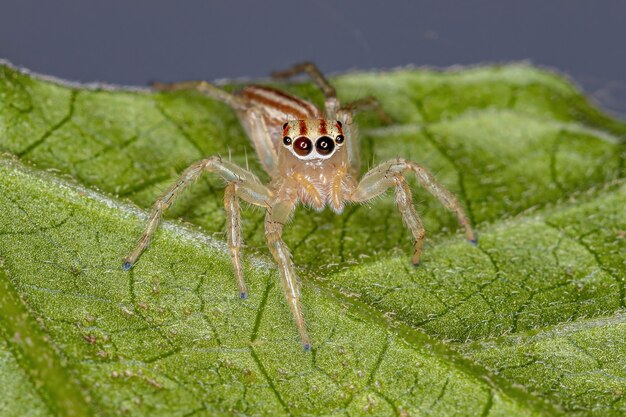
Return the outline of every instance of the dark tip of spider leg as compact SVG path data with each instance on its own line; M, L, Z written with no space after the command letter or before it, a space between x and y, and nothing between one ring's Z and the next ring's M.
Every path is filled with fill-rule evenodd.
M123 265L124 272L125 271L127 271L131 269L133 265L130 262L126 261L125 261Z
M475 246L476 246L478 242L478 238L476 237L473 239L468 240L469 243Z
M305 343L303 346L305 351L307 352L311 351L311 344L309 343Z
M240 298L243 299L247 299L248 295L247 296L247 292L240 292Z
M412 262L413 267L417 268L421 265L421 261L417 261L419 262Z

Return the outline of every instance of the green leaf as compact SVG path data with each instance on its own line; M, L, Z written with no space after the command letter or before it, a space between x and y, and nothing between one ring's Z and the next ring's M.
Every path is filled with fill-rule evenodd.
M302 275L304 312L315 348L304 353L263 239L263 212L244 209L246 276L251 298L240 301L225 244L220 180L204 177L170 209L167 220L134 269L122 272L121 262L143 229L147 210L161 191L191 162L212 154L232 155L233 161L263 173L234 115L227 107L195 92L167 94L66 85L0 66L0 149L8 154L0 159L0 409L2 415L280 415L557 415L574 412L580 415L624 415L625 331L626 187L623 180L625 124L602 115L560 76L523 65L448 71L412 70L344 75L333 80L343 101L374 94L395 122L386 126L372 113L359 118L364 166L401 155L427 165L462 200L479 232L479 246L466 244L452 215L414 184L416 199L429 236L420 268L410 267L411 242L391 198L348 208L342 216L299 209L284 235ZM288 89L320 103L321 96L310 84L289 85Z

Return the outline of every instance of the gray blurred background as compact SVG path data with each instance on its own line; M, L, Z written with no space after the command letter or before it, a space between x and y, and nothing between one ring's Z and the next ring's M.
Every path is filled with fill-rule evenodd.
M130 85L144 85L151 80L165 81L266 76L272 71L303 60L313 60L326 72L389 68L410 64L441 67L526 60L567 73L598 103L615 114L626 118L626 0L485 0L479 1L417 0L382 1L378 0L256 0L184 0L180 1L150 0L38 0L0 0L0 57L37 72L83 82L99 81Z

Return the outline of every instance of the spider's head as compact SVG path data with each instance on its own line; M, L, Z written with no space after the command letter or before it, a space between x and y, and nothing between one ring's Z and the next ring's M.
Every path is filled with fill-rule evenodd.
M306 120L293 120L288 122L283 125L283 129L282 146L292 153L295 157L301 160L326 159L330 158L345 142L342 126L341 122L335 120L319 119L310 119Z

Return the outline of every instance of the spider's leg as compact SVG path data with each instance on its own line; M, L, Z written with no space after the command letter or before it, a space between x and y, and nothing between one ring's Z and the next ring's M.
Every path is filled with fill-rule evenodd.
M237 196L237 190L238 186L236 182L231 182L226 186L224 196L224 204L226 212L226 229L227 239L231 260L239 288L241 298L244 299L247 297L247 291L243 275L243 270L241 262L241 253L242 237L240 219L240 209L239 200Z
M351 200L357 202L364 202L373 198L379 195L389 188L395 186L395 200L405 224L413 236L414 242L414 254L411 262L416 266L419 266L421 252L425 236L425 230L421 220L415 209L410 189L406 180L402 174L388 175L383 171L379 171L375 169L366 174L351 196Z
M276 175L276 169L278 157L264 117L262 110L252 104L246 99L236 94L232 94L216 86L205 81L187 81L175 83L153 83L152 87L159 91L167 91L196 90L226 104L236 111L242 124L246 130L265 170L272 176Z
M250 139L254 147L259 159L265 170L271 177L276 177L278 169L278 156L262 110L255 106L250 106L244 110L237 112L240 120Z
M347 103L340 108L339 112L343 111L347 111L354 115L362 111L373 110L377 113L381 121L385 124L391 124L393 121L390 115L389 115L383 110L381 105L379 101L376 97L372 96L367 96Z
M308 62L304 62L295 65L287 70L272 72L272 77L279 79L287 79L302 73L306 73L313 81L323 93L325 97L325 108L328 119L334 119L340 105L336 95L336 90L324 76L314 63Z
M353 122L353 118L355 114L361 111L374 109L378 111L379 116L384 123L389 123L393 120L381 109L380 104L377 99L372 96L369 96L364 98L348 103L340 108L337 113L337 118L342 124L342 130L347 139L346 144L348 159L352 168L352 175L358 174L360 169L360 160L359 149L360 151L359 137L356 126Z
M243 99L220 88L212 84L205 81L183 81L185 82L169 83L165 83L155 82L151 84L152 88L159 91L169 91L192 90L196 90L203 93L228 105L232 108L239 111L244 111L248 106L247 102Z
M437 181L432 173L431 173L424 167L414 162L399 159L401 164L405 164L407 168L415 173L418 180L423 187L440 200L440 201L447 209L455 214L459 223L463 226L467 240L474 245L478 242L469 220L463 208L454 194L453 194Z
M276 71L271 74L272 77L279 79L287 79L302 73L308 74L309 76L321 90L326 98L332 97L336 97L336 93L335 89L324 76L314 63L310 62L303 62L292 66L292 67L282 71Z
M337 119L342 125L342 130L345 137L345 147L353 175L358 175L360 168L360 156L359 152L360 148L358 131L356 126L353 122L353 115L352 111L346 109L342 109L337 112Z
M420 262L420 257L425 235L425 230L421 220L416 211L412 198L412 194L406 180L402 175L395 178L396 182L395 199L405 224L409 229L415 241L414 248L414 254L412 260L413 265L418 266Z
M229 225L229 246L237 246L235 260L231 249L231 256L241 291L245 293L238 248L240 239L230 240L233 230L239 230L239 205L237 201L233 202L233 198L240 198L252 204L263 207L268 207L272 196L271 192L266 188L254 174L220 157L215 156L197 162L188 167L179 178L156 202L153 207L145 230L134 249L124 260L124 269L127 270L131 268L144 250L148 247L150 241L157 229L164 212L189 185L199 178L202 173L206 171L214 173L223 179L228 183L225 198L225 202Z
M185 188L199 178L206 165L206 160L201 160L188 167L181 175L176 182L159 197L153 206L149 218L147 227L139 240L135 248L124 260L124 269L127 270L131 268L141 254L148 246L152 237L157 229L162 217L163 213L176 199Z
M371 199L381 194L391 186L396 186L396 199L403 214L404 221L411 230L416 240L416 253L413 260L419 262L419 253L421 249L421 241L424 236L420 236L421 222L418 217L411 214L414 209L410 201L411 208L403 210L404 201L399 201L410 197L410 192L403 175L408 171L415 173L420 184L440 200L444 206L455 214L459 222L464 228L467 239L472 243L476 244L476 236L462 207L455 196L436 180L430 172L417 163L398 158L381 164L365 174L355 190L350 197L351 201L360 202ZM405 204L410 204L408 199Z
M300 288L294 265L289 249L282 239L283 228L293 208L293 204L289 202L279 202L268 209L265 222L265 233L268 246L279 268L279 273L290 309L294 318L305 350L310 350L311 344L305 325L300 298Z

